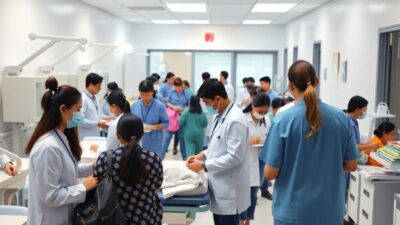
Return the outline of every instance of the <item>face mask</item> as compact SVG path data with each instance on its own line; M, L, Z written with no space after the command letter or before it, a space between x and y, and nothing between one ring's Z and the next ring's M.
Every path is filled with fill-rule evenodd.
M364 119L367 115L366 111L365 113L364 111L361 116L360 115L359 119Z
M67 122L67 127L68 129L71 128L75 127L79 125L80 125L80 124L82 120L82 114L79 112L73 112L73 116L72 119Z
M257 119L259 120L263 119L266 115L262 115L257 113L258 112L252 112L253 116Z
M206 106L206 110L211 114L218 114L218 110L213 109L212 105L213 107L214 103L214 101L213 104L209 106Z

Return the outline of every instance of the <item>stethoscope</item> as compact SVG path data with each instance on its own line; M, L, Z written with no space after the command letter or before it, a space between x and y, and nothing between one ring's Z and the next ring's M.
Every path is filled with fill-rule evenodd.
M213 137L216 130L216 128L219 123L219 118L221 117L217 116L214 120L215 125L214 126L212 132L210 136L210 141L211 141ZM221 125L221 127L224 122L226 117L227 117L234 105L234 103L230 103L232 104L227 111L224 117L222 118Z

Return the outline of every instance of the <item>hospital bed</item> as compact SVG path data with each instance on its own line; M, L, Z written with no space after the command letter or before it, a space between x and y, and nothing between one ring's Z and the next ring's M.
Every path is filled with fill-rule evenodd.
M194 222L196 218L196 213L201 212L205 212L209 210L210 199L211 199L210 191L203 195L193 196L174 196L168 199L164 199L162 193L159 193L159 196L163 204L163 212L164 210L163 219L163 223L171 225L188 225Z

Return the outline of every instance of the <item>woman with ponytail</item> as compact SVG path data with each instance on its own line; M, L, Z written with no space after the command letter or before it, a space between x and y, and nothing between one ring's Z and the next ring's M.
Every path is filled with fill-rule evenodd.
M287 225L291 224L302 225L342 225L345 209L345 186L344 171L353 171L357 169L357 158L358 154L353 136L350 122L342 111L319 100L315 91L318 81L314 68L309 62L301 60L294 63L290 68L288 74L288 79L290 83L290 89L297 103L291 108L275 117L260 156L265 163L264 174L267 180L275 180L273 197L273 213L275 225Z
M86 192L97 186L97 178L91 176L87 178L79 185L78 178L86 177L93 174L93 164L79 164L82 152L80 145L76 127L81 122L82 118L80 111L82 104L81 95L79 91L73 87L66 85L58 86L57 80L53 77L49 77L46 81L45 86L47 89L42 98L41 103L43 114L32 135L28 143L25 151L29 158L29 194L28 225L49 224L59 225L64 224L71 224L73 210L75 205L85 201Z
M108 131L109 131L107 138L106 145L107 149L117 149L119 146L119 142L117 138L117 135L116 128L119 120L124 113L129 113L131 112L130 107L130 105L122 91L116 90L117 91L112 91L108 96L106 100L109 106L109 110L111 114L115 119L109 123L109 127Z
M139 144L144 133L143 124L140 118L130 113L125 113L120 118L117 125L117 136L122 146L113 151L112 158L112 170L114 184L119 199L119 203L124 212L125 220L130 224L137 224L162 225L162 205L157 193L161 187L163 179L163 170L161 158L156 153L144 150ZM94 174L100 181L106 176L107 160L107 152L102 152L96 162Z

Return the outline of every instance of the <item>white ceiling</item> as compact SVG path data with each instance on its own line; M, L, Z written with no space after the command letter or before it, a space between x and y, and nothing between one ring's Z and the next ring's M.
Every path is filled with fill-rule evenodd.
M285 24L298 17L305 14L314 9L332 0L81 0L81 1L110 13L127 21L138 24L152 24L151 20L210 20L210 24L242 24L243 20L272 20L271 24ZM287 12L283 13L252 13L251 10L256 3L296 3L297 5ZM207 3L207 13L173 13L166 7L166 3Z

